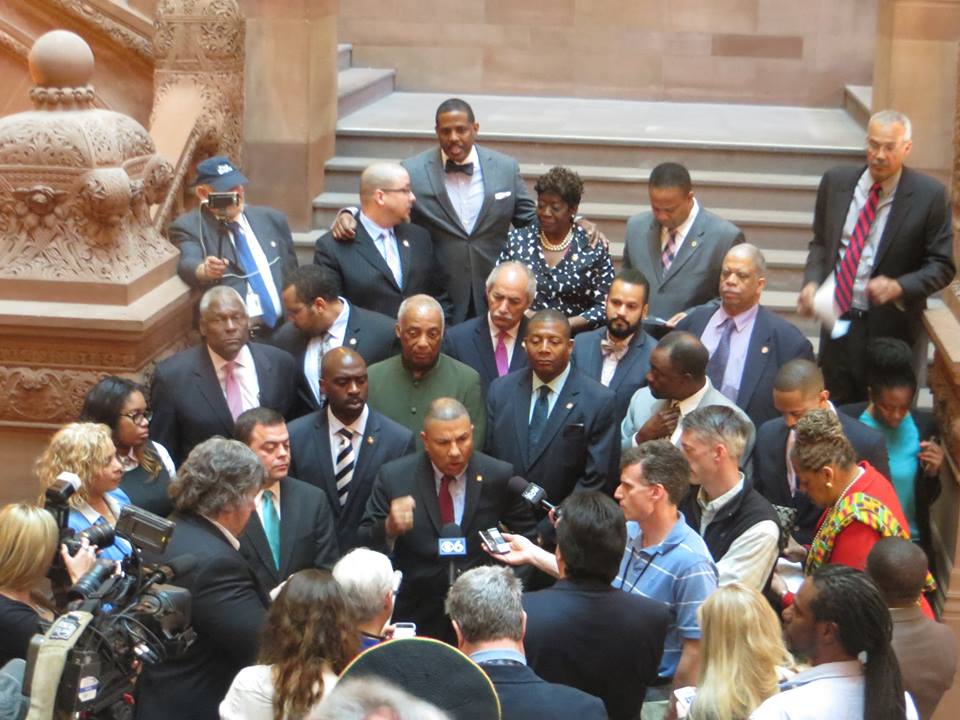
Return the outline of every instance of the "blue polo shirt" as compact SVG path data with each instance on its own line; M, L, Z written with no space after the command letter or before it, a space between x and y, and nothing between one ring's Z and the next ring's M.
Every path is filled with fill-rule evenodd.
M687 525L682 515L678 515L678 520L661 544L643 548L641 531L637 522L627 522L628 540L618 574L613 583L614 587L649 598L666 606L671 614L671 623L667 631L662 659L657 673L663 679L672 678L680 658L683 639L700 639L700 630L697 614L700 605L718 586L718 571L701 536Z

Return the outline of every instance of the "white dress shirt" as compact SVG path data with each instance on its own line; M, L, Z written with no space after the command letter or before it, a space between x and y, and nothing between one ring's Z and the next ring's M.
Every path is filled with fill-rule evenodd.
M243 212L236 218L246 238L256 265L256 270L262 278L270 297L277 316L282 318L284 311L281 298L275 283L271 269L271 264L267 259L252 227ZM253 318L262 316L261 302L259 298L248 281L245 302L249 316ZM230 235L236 252L236 242L231 231Z
M445 168L448 158L441 149L441 160L445 186L449 198L464 228L468 234L473 232L484 198L484 189L483 174L475 144L463 164L473 163L473 174L469 176L460 172L445 173Z
M360 445L363 438L369 415L369 407L365 405L359 417L352 423L347 425L334 415L329 406L325 410L327 415L329 440L331 455L331 466L335 469L338 455L340 451L342 436L338 434L341 429L346 428L353 433L351 441L353 447L354 463L359 459Z
M465 501L466 471L453 478L448 487L453 501L454 515L454 519L457 524L461 526L463 516ZM439 495L443 473L431 462L434 472L436 493Z
M675 229L676 233L676 237L674 255L676 256L696 218L699 212L699 202L694 197L692 209L686 220ZM665 249L669 241L670 231L667 227L661 227L661 252Z
M568 363L567 367L558 375L548 383L542 381L534 371L532 374L532 390L529 409L528 420L528 424L532 420L533 412L540 394L538 389L546 384L551 391L548 395L548 417L551 415L557 401L559 395L570 373L570 364Z
M343 345L347 328L350 309L349 303L345 298L339 297L342 308L337 318L324 335L311 337L305 350L303 362L304 375L317 402L322 402L323 398L320 392L319 384L320 378L320 362L323 355L333 349Z
M680 411L680 415L675 429L671 435L670 440L673 444L679 446L682 429L683 420L686 415L696 410L704 396L712 387L711 381L706 377L704 386L694 394L682 400L676 402L676 406ZM636 444L635 436L634 438L634 444Z
M260 393L259 382L253 357L248 345L244 345L234 360L234 376L239 384L243 411L260 406ZM228 361L220 356L208 346L208 351L211 359L222 391L226 399L226 372L225 367Z

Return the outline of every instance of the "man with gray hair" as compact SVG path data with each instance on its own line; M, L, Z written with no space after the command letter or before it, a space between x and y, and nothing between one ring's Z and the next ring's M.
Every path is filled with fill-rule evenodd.
M394 610L395 575L390 559L384 554L365 548L356 548L342 557L333 568L334 578L340 586L359 633L361 649L366 649L380 643L384 638L384 630Z
M332 691L309 716L309 720L451 720L449 715L430 703L414 696L384 680L377 677L370 676L356 679L348 679L338 683Z
M403 299L422 293L437 297L443 305L445 314L449 315L451 308L447 295L447 270L438 263L430 235L424 228L410 224L410 214L415 200L408 173L402 166L392 163L374 163L364 170L360 178L360 195L361 203L354 241L346 243L337 242L328 231L316 241L313 263L332 271L339 277L343 296L356 306L394 317Z
M135 716L138 720L163 720L167 718L216 718L219 704L239 670L255 661L268 600L252 568L241 555L239 539L255 506L255 499L266 479L266 472L257 455L241 442L214 437L196 446L178 471L169 489L175 509L176 528L163 555L144 553L147 562L169 562L171 558L192 557L195 562L175 578L176 584L191 592L191 624L198 637L184 654L157 664L145 664L138 682Z
M396 333L401 345L401 354L371 365L368 369L369 395L368 403L372 409L417 433L423 428L425 413L432 400L442 397L455 398L466 407L474 423L474 441L481 447L485 436L485 415L479 375L474 369L440 352L444 331L444 318L440 303L430 296L421 294L403 300L397 315ZM422 441L418 440L418 450L423 447Z
M870 338L884 336L899 338L914 347L918 364L926 364L926 344L921 316L928 297L947 285L954 276L951 216L946 189L940 181L910 169L903 164L912 147L911 124L907 116L891 109L874 114L867 127L866 149L867 165L835 167L824 175L818 191L811 239L798 306L799 313L813 317L815 295L822 285L838 321L832 328L822 328L819 357L830 393L837 405L866 400L866 347Z
M738 582L762 592L770 577L778 554L780 534L776 513L771 504L753 488L753 483L738 469L749 431L747 423L730 407L709 406L692 411L682 422L681 448L691 468L691 488L680 505L687 524L702 536L717 566L720 585Z
M248 312L240 295L231 286L219 285L207 290L200 302L200 331L205 343L184 350L158 363L151 388L152 420L150 426L152 438L168 450L175 463L183 462L194 446L215 435L232 436L236 418L244 411L260 406L270 408L287 417L296 404L296 370L293 357L284 350L250 341Z
M456 325L447 332L444 341L444 352L471 367L479 373L484 394L493 380L505 374L528 367L527 354L523 351L522 342L526 332L527 319L525 314L536 296L536 278L527 266L520 262L508 261L495 266L486 279L487 313Z
M457 579L447 595L445 606L456 634L459 649L480 665L492 681L500 700L503 718L510 720L538 720L545 717L574 720L604 719L608 716L601 700L582 691L563 685L545 682L527 666L523 645L527 617L521 602L522 584L508 567L479 567L466 572Z

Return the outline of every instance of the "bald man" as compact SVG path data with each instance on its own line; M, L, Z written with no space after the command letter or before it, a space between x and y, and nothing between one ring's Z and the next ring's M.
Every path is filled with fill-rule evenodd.
M439 397L453 397L466 407L474 423L474 442L482 448L485 436L485 415L479 374L472 368L442 353L441 347L445 326L441 305L433 298L426 295L417 295L404 301L399 309L396 331L401 347L401 354L370 366L369 373L371 407L416 433L422 429L426 411L430 402ZM418 449L423 449L422 441L417 442Z
M294 421L289 424L291 464L291 474L324 490L334 512L337 538L341 552L345 553L358 546L357 529L362 518L375 476L381 465L415 451L412 431L367 407L368 381L367 365L358 353L342 346L324 354L321 367L320 387L326 399L326 406Z
M768 420L778 417L779 413L773 403L773 384L778 370L784 363L797 358L814 360L812 345L797 327L761 305L761 296L766 284L766 263L762 252L754 245L745 243L732 247L724 257L720 273L719 300L695 308L676 325L677 329L687 331L699 337L710 354L707 371L713 386L747 413L756 428Z
M420 293L431 295L440 301L445 315L449 315L451 306L447 294L447 270L438 264L430 234L425 230L408 222L415 197L411 190L409 174L401 165L390 163L376 163L364 169L360 179L361 205L355 240L350 243L337 243L329 232L321 236L315 244L314 264L331 269L340 279L343 296L356 306L394 317L404 299Z

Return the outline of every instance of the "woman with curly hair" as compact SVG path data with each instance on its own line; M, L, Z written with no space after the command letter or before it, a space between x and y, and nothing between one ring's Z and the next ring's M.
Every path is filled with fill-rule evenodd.
M245 668L238 673L219 709L221 720L300 720L308 716L311 710L335 685L338 675L359 651L359 641L340 587L329 572L313 569L298 571L288 579L269 611L262 634L259 664Z
M695 698L687 716L691 720L745 720L764 700L778 692L778 683L792 674L793 660L784 645L779 618L765 598L756 590L737 583L732 583L719 588L701 606L699 612L701 632L700 665Z
M130 499L119 487L123 474L109 427L96 423L72 423L64 427L55 434L37 463L36 472L42 489L50 487L61 473L66 471L77 475L82 483L70 500L71 508L68 519L69 527L78 532L103 524L115 526L122 507L131 503ZM100 549L100 557L120 561L130 555L133 549L127 540L117 536L113 545Z
M530 311L552 308L560 311L570 320L571 330L575 333L603 324L605 320L605 300L614 276L614 269L608 249L601 241L591 247L587 232L575 220L583 191L583 182L575 171L559 166L553 168L539 178L535 186L537 196L537 221L525 227L512 229L497 262L518 261L532 269L537 281L537 294Z
M176 472L171 456L164 447L149 439L149 424L152 414L147 405L145 388L128 379L109 375L94 385L86 395L79 419L84 422L102 423L110 428L123 471L123 477L120 487L136 506L162 516L168 516L174 509L168 493L171 478Z

